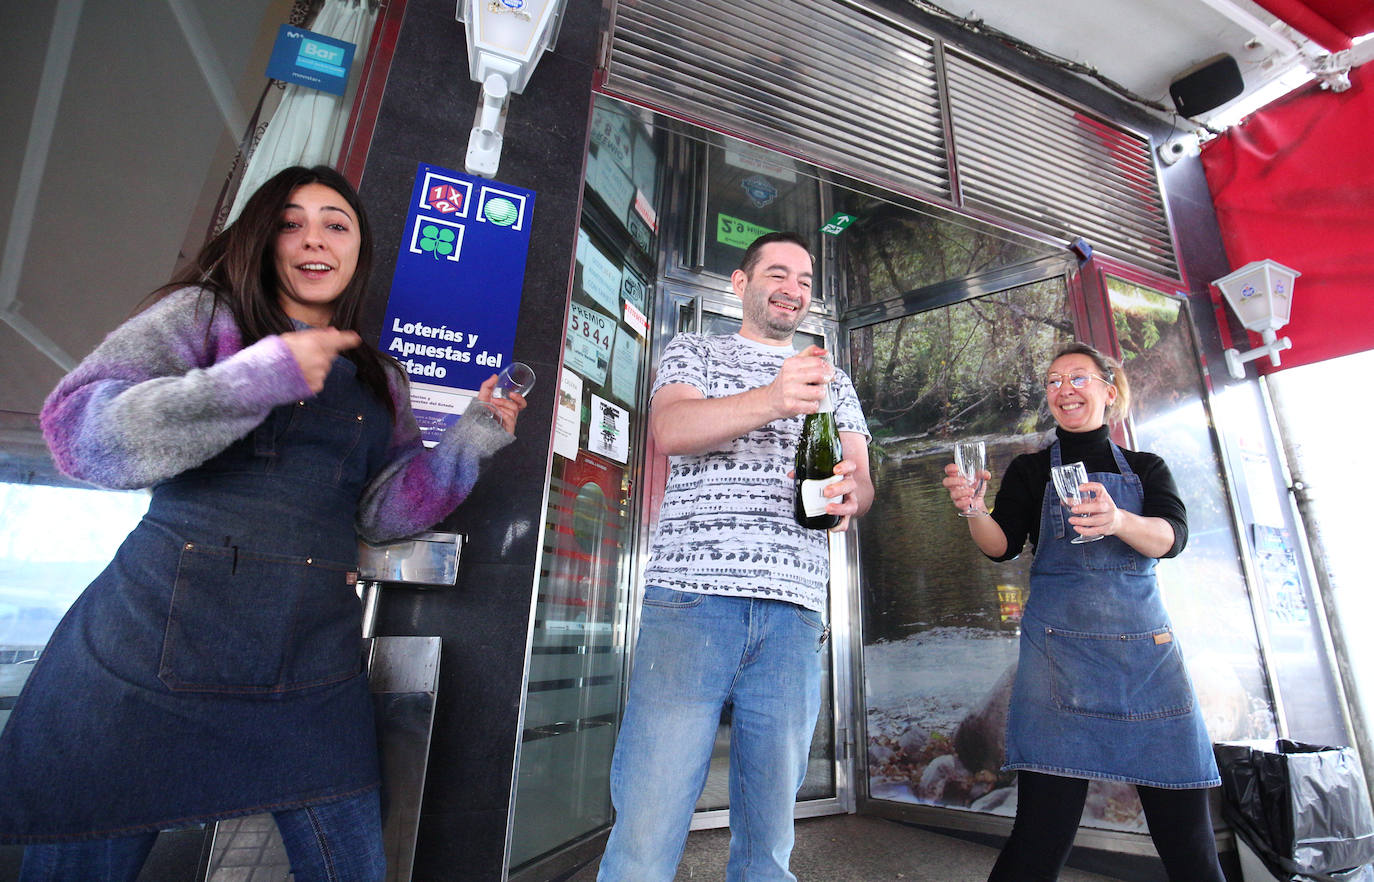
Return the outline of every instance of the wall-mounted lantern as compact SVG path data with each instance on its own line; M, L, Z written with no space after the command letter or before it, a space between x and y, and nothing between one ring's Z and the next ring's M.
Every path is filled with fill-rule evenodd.
M482 85L482 93L470 135L465 167L467 173L493 178L499 165L509 95L522 93L542 53L554 46L566 0L457 0L457 18L465 23L471 78Z
M1244 379L1244 364L1268 354L1273 366L1280 366L1280 352L1291 347L1290 338L1276 338L1276 332L1289 322L1295 278L1301 273L1268 259L1250 263L1214 282L1246 329L1261 335L1264 345L1243 354L1232 348L1224 353L1229 372L1234 379Z

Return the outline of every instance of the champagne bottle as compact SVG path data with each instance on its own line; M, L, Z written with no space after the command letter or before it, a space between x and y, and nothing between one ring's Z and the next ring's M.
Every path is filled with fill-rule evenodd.
M842 458L842 450L834 415L834 401L831 384L826 384L825 393L817 412L805 417L796 452L794 486L794 514L798 523L805 528L825 530L831 529L840 522L840 516L825 512L827 503L839 498L822 496L822 489L829 484L840 481L841 477L834 474L834 467Z

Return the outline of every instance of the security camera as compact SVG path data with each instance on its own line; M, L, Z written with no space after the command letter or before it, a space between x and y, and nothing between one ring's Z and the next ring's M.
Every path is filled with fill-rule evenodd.
M1195 134L1183 134L1169 140L1157 147L1157 153L1163 165L1170 166L1187 156L1195 156L1199 154L1199 137Z

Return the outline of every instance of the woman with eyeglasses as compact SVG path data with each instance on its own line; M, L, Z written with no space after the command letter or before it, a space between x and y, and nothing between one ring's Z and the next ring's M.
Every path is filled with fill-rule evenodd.
M1017 805L1014 827L989 877L989 882L1056 880L1073 844L1090 779L1135 783L1157 851L1173 882L1223 882L1212 830L1207 789L1220 783L1202 716L1154 576L1155 560L1179 555L1187 541L1186 510L1165 462L1155 454L1122 449L1109 438L1109 423L1125 418L1130 390L1120 365L1086 344L1073 343L1059 351L1046 374L1047 405L1057 425L1054 442L1041 451L1015 457L1004 474L992 511L984 503L988 471L971 487L951 462L942 483L961 512L973 505L986 516L969 518L970 535L983 553L997 562L1017 558L1028 539L1034 552L1029 595L1021 625L1019 660L1008 711L1006 770L1017 770ZM1070 508L1061 503L1049 477L1051 466L1082 461L1088 473L1083 502ZM1075 535L1106 537L1100 541L1070 544Z

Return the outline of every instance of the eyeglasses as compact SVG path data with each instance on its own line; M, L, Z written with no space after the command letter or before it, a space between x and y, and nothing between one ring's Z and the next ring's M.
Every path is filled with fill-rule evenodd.
M1045 385L1047 390L1052 391L1060 389L1065 380L1075 389L1084 389L1092 379L1098 379L1110 386L1114 384L1111 381L1098 375L1082 373L1078 374L1071 374L1066 377L1055 372L1047 376Z

